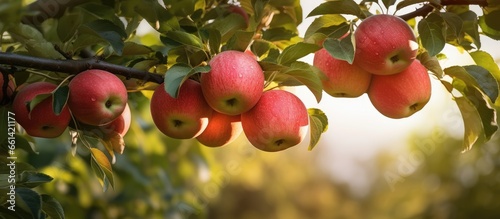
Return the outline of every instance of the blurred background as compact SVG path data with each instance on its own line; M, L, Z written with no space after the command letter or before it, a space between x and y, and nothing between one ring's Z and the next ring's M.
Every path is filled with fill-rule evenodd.
M500 169L499 148L500 140L497 135L487 144L462 154L463 123L461 115L450 94L446 92L438 80L433 80L433 94L431 100L424 109L409 118L396 120L384 117L373 108L366 95L353 99L332 98L325 94L321 103L316 103L314 97L307 89L297 88L291 89L310 107L321 108L329 117L329 128L313 151L307 151L308 138L302 144L279 153L261 152L249 144L243 134L235 143L219 148L210 148L200 145L194 140L179 141L163 136L153 125L149 111L148 92L130 93L130 103L134 119L129 133L125 136L126 148L123 155L118 155L114 168L116 186L104 191L90 169L86 152L78 151L77 157L70 154L69 136L55 140L37 139L39 155L26 155L32 164L54 178L52 182L36 189L41 193L48 193L61 202L68 218L150 218L269 219L410 218L498 218L500 214ZM442 67L473 62L470 57L452 48L446 48L447 59L442 61ZM141 40L154 44L157 39L146 24L142 26ZM302 1L304 17L315 7L321 4L321 0ZM484 38L482 48L498 59L499 54L491 42ZM315 17L305 19L300 28L302 35ZM312 63L312 55L303 58L307 62Z

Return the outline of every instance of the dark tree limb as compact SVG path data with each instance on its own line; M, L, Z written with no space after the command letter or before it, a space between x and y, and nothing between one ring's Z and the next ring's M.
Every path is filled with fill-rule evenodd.
M434 9L442 6L457 5L478 5L482 7L486 7L489 5L488 4L487 0L442 0L440 4L441 5L433 5L429 3L424 5L416 10L406 14L398 16L404 20L408 20L419 16L425 17L427 14L431 13Z
M136 78L145 81L154 82L159 84L163 82L163 77L160 75L136 69L113 64L93 58L78 60L58 60L35 57L28 56L11 53L0 52L0 64L3 64L13 66L18 66L43 70L66 73L69 74L77 74L83 71L91 69L98 69L108 71L114 74L123 76L127 78Z

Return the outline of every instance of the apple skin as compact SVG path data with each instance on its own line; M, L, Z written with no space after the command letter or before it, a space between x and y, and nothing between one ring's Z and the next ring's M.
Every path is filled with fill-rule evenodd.
M210 106L217 111L229 115L238 115L251 109L259 100L263 92L264 86L264 73L255 58L243 52L230 50L220 53L213 57L209 63L212 71L202 74L200 82L204 97Z
M199 142L206 146L213 147L217 147L224 146L230 143L236 139L242 132L241 119L240 115L228 115L220 113L214 111L210 119L209 120L207 128L196 138Z
M100 127L100 128L104 134L104 137L106 138L113 137L111 136L113 132L120 134L123 138L128 131L130 127L131 121L131 113L130 108L128 104L126 104L126 106L124 110L121 115L111 122L110 123Z
M82 72L74 77L69 84L69 93L68 105L74 117L79 121L86 124L98 126L108 124L122 114L125 108L128 96L126 87L118 77L109 72L101 70L94 69Z
M1 73L0 71L0 103L3 104L5 99L7 101L8 101L14 92L15 88L14 82L12 80L8 79L8 75L6 75L5 76L7 76L8 82L4 93L4 84L5 80L4 79L4 73Z
M25 129L27 134L34 137L53 138L60 136L66 129L71 119L70 111L66 105L58 116L53 111L52 102L52 98L50 97L42 101L33 108L31 112L31 118L29 115L29 104L33 98L39 94L49 93L56 89L57 85L46 82L34 82L36 83L29 84L23 87L17 94L14 99L12 107L15 114L16 122L20 124Z
M345 61L337 59L330 55L326 49L322 48L315 53L313 61L313 65L320 69L325 74L326 78L322 78L323 90L328 94L334 97L358 97L365 93L369 87L372 74L355 65L350 64Z
M399 73L409 66L415 60L417 53L418 45L413 31L407 23L399 17L391 15L380 14L371 16L362 21L354 32L355 38L355 51L354 64L373 74L382 75L387 75Z
M426 68L416 59L408 68L398 74L390 75L373 75L370 87L367 92L370 100L373 105L379 112L387 117L396 119L408 117L421 110L426 105L430 98L431 94L431 84L429 75Z
M191 139L200 135L206 128L213 111L211 107L206 102L202 93L200 83L189 79L182 84L177 98L173 98L165 91L163 83L156 88L151 99L150 109L153 120L158 129L167 136L178 139Z
M241 115L241 121L244 133L252 145L261 150L269 152L281 151L296 145L302 142L306 135L309 127L309 116L306 108L302 101L296 96L288 91L280 90L271 90L265 92L257 104L249 111Z

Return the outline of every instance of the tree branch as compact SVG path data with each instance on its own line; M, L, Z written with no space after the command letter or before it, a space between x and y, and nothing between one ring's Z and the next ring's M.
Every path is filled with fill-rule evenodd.
M17 66L65 73L70 74L77 74L83 71L91 69L98 69L108 71L114 74L124 76L128 79L133 78L139 79L160 84L163 83L163 77L160 75L136 69L113 64L93 58L78 60L58 60L35 57L28 56L11 53L0 52L0 64L4 64L13 66Z
M441 0L441 1L440 5L436 5L434 6L431 4L426 4L419 8L407 14L402 15L398 16L404 20L408 20L416 17L419 16L425 17L425 16L433 11L435 7L453 5L478 5L482 7L486 7L489 5L488 4L487 0Z

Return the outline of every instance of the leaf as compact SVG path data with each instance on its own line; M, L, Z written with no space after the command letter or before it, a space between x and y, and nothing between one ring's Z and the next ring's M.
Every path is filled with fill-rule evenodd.
M478 28L478 23L477 16L474 12L469 10L469 11L459 14L460 17L463 21L463 31L473 39L474 44L477 46L478 50L481 46L480 38Z
M489 11L487 9L483 9L484 15L481 17L484 17L484 24L489 27L488 28L496 31L500 31L500 23L498 22L500 19L500 9Z
M418 23L418 29L422 43L423 47L428 51L430 56L434 56L438 54L444 48L445 44L445 34L444 29L445 31L444 20L440 16L435 13L432 13Z
M41 209L42 203L41 198L39 194L32 190L27 188L17 187L15 191L16 191L16 208L20 208L31 214L32 218L36 219L41 218L42 218L42 213Z
M204 47L203 43L202 43L201 39L194 35L183 31L179 31L175 30L176 31L168 31L164 36L182 45L192 46L198 48L203 49Z
M281 64L285 65L294 62L303 57L311 53L315 52L321 48L318 45L300 42L300 43L295 44L284 49L283 51L278 58L278 63Z
M232 13L227 16L222 18L217 19L212 23L208 24L203 28L206 29L214 29L218 30L221 35L221 40L222 42L226 42L236 31L245 29L246 23L243 17L237 14L233 13Z
M386 8L388 8L393 5L395 4L396 0L382 0L383 3Z
M63 219L65 218L64 214L64 210L61 204L54 198L48 195L44 194L41 195L42 203L42 209L44 213L48 215L51 219Z
M170 68L165 75L164 84L166 92L172 97L177 98L181 86L185 81L189 79L189 77L197 73L205 73L210 71L210 66L198 66L194 68L182 63L178 63Z
M94 171L97 175L100 181L100 183L104 190L108 189L107 188L107 183L108 179L112 187L114 187L114 181L112 169L111 164L106 156L103 152L98 149L94 148L90 148L91 154L91 166Z
M29 118L31 118L31 113L36 106L46 99L52 96L52 94L50 93L43 93L36 95L29 103L28 107L29 113Z
M480 16L479 19L479 25L484 34L491 38L496 40L500 40L500 30L495 29L490 26L490 25L486 23L486 16Z
M498 96L498 88L499 90L498 84L494 77L485 69L479 66L463 66L465 67L457 66L454 66L444 69L444 73L454 78L459 79L464 82L468 86L473 86L479 89L489 97L492 102L494 102Z
M350 64L352 64L354 60L355 48L354 44L353 43L352 34L348 34L350 35L340 40L330 38L326 39L323 45L330 55L337 59L346 61Z
M215 29L207 29L208 35L208 43L210 50L210 51L212 54L216 54L220 52L221 40L221 35L219 31Z
M162 5L160 5L158 1L139 1L134 8L136 12L147 20L150 25L156 30L161 33L165 33L169 31L176 30L180 30L180 26L178 21L176 17L170 11L165 9Z
M446 27L451 30L454 35L454 36L458 38L461 34L463 30L463 22L461 17L453 13L447 12L443 12L439 14L442 17L446 24Z
M60 115L60 114L66 105L67 101L69 97L69 86L65 85L67 86L61 86L52 92L52 104L53 110L56 115Z
M365 16L358 4L355 1L351 0L333 0L321 4L312 10L307 16L308 17L319 15L332 14L347 14L354 15L360 18L364 18Z
M125 42L122 54L122 56L129 56L142 55L146 55L150 54L154 52L150 47L140 44L133 42Z
M435 76L439 79L440 79L443 77L444 73L439 61L437 57L435 56L430 56L428 52L424 52L417 55L417 59L419 59L422 65L423 65L429 70L434 73Z
M318 73L315 70L315 68L313 68L306 63L300 62L296 62L292 63L289 69L282 73L291 76L302 83L303 84L313 93L318 103L321 101L322 97L322 85L321 80Z
M232 50L245 51L253 40L254 34L256 34L252 31L243 31L239 30L235 32L235 33L228 41L225 47L225 50Z
M96 20L89 23L82 25L85 31L90 31L107 41L118 55L122 55L123 47L124 47L124 43L123 39L127 37L125 30L119 27L112 22L108 20Z
M77 13L73 13L71 14L67 14L61 17L58 22L57 29L57 33L59 38L62 42L66 42L77 33L77 30L82 23L83 19L81 14Z
M349 31L349 24L348 26L347 21L343 16L336 14L332 14L334 15L324 15L317 18L310 24L304 35L304 41L307 42L313 43L310 38L319 33L327 36L334 32L342 26L347 26L347 28L346 33L348 29ZM329 27L337 27L330 31L325 31L325 29L329 29ZM343 33L339 36L339 37L343 35Z
M500 69L493 58L490 54L484 51L475 51L470 53L471 56L476 63L478 65L484 68L491 73L494 78L495 78L497 82L500 81ZM499 102L500 97L497 97L497 99L495 103Z
M36 187L42 184L47 183L53 180L53 178L43 173L31 171L25 171L20 174L20 178L16 185L18 185L23 187L32 188Z
M327 131L328 127L328 119L326 115L322 110L315 108L309 108L308 110L310 125L310 136L311 136L308 150L310 151L316 146L320 139L321 135Z
M277 41L281 41L283 40L287 41L297 36L297 33L293 32L295 31L288 30L284 28L280 27L276 28L269 29L263 32L262 39L273 42Z
M439 5L440 1L439 3L438 0L405 0L400 2L399 2L396 7L396 10L399 10L405 7L412 5L426 2L430 2L436 4L434 5ZM395 1L393 0L391 5L395 3ZM390 3L389 1L386 2ZM387 4L386 7L388 7ZM384 3L385 5L385 0Z

